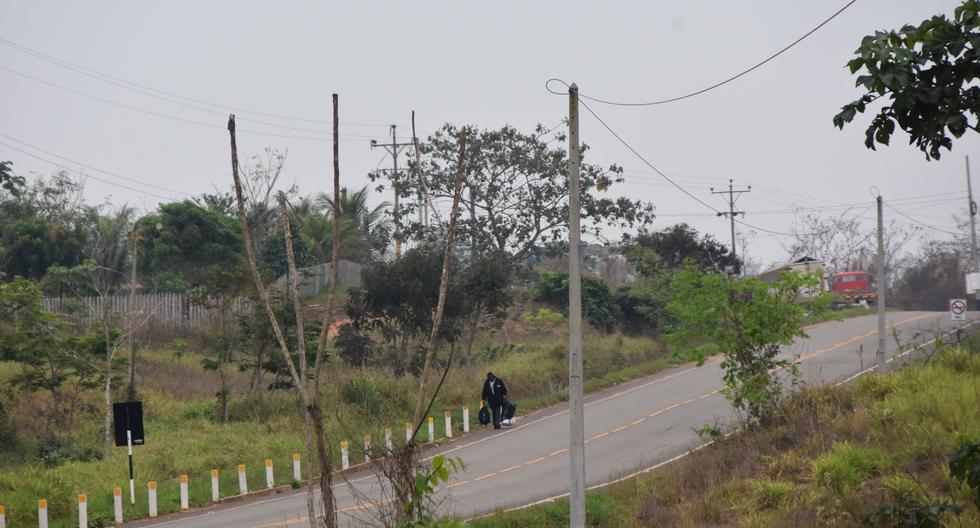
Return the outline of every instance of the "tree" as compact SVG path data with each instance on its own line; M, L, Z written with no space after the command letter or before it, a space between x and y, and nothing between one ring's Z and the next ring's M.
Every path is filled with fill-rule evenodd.
M540 125L535 134L524 134L509 125L497 130L478 130L474 127L466 127L469 147L464 169L464 185L458 229L460 241L476 252L491 251L510 255L512 262L520 261L545 242L562 240L567 232L567 155L564 148L550 146L551 140L542 139L546 133ZM452 200L457 159L457 141L462 129L447 123L420 147L421 167L414 160L406 173L375 172L368 175L374 181L386 181L402 199L399 214L393 221L405 238L423 240L432 238L437 232L420 224L416 219L421 197L429 194L435 202ZM606 191L613 183L622 181L622 169L614 165L605 169L583 162L581 169L583 231L601 236L602 226L628 227L648 224L653 218L652 205L624 198L601 198L596 195Z
M593 326L606 332L612 331L620 316L618 307L605 281L598 277L584 276L582 280L582 306L585 319ZM566 312L569 304L569 273L540 270L538 274L539 278L534 287L534 300L547 303Z
M24 177L14 175L11 169L13 163L9 161L0 161L0 189L3 189L15 196L19 193L21 188L25 185L25 181Z
M244 249L241 230L234 218L218 210L206 209L189 200L160 205L158 213L146 216L137 221L135 228L140 237L139 268L144 276L150 277L160 288L183 291L198 287L206 288L210 294L236 290L242 287L244 259Z
M665 269L678 269L691 262L701 270L718 272L729 271L738 275L741 271L742 263L731 251L708 234L699 234L697 230L683 223L655 231L642 230L634 237L627 237L625 255L642 275L650 277Z
M782 392L782 386L775 371L786 370L795 381L798 373L793 360L779 357L780 348L808 335L803 331L803 319L808 309L798 302L800 290L817 286L817 276L785 271L778 282L768 283L754 277L732 280L726 274L705 272L691 266L676 273L672 285L674 297L667 308L678 322L669 335L674 341L701 344L706 340L715 345L724 356L721 364L725 386L723 393L737 410L747 412L750 419L761 419L777 404ZM826 296L820 295L813 303L818 309L826 304Z
M978 56L980 41L980 0L967 0L956 8L952 19L939 14L916 25L905 25L900 30L880 31L863 38L854 58L846 64L853 75L863 69L865 73L857 77L855 85L866 90L860 98L843 106L832 122L840 129L854 119L857 113L864 113L872 103L886 96L890 102L881 107L866 130L865 147L875 150L876 143L888 145L897 125L910 136L910 144L914 144L930 159L939 159L943 148L951 151L953 143L952 137L959 138L969 130L978 131L977 121L980 116L980 87L975 82L980 76L980 62Z
M333 216L334 211L338 206L341 218L340 235L341 240L339 258L365 264L379 260L385 253L389 244L391 235L390 223L385 217L385 209L390 205L386 201L371 208L368 203L369 190L366 186L356 192L349 194L345 188L341 190L339 204L335 204L334 197L325 193L318 193L315 198L306 198L297 208L297 215L301 220L302 224L300 233L308 240L318 262L327 262L332 254Z
M969 269L969 254L954 242L935 241L930 243L917 255L912 258L912 262L896 280L890 295L896 307L908 310L944 311L948 309L949 299L962 296L965 290L964 282L964 272Z

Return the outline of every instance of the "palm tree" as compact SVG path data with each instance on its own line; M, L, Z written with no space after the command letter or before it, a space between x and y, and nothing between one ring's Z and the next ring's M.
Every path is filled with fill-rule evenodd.
M339 202L341 217L340 235L341 239L340 254L341 258L361 263L366 263L380 259L384 254L390 240L390 223L385 217L384 213L389 204L385 201L372 208L368 203L369 190L366 186L354 193L348 193L346 189L342 189ZM329 259L332 252L334 199L328 194L320 193L312 198L308 197L301 200L294 209L302 222L301 234L308 239L319 261L324 262Z

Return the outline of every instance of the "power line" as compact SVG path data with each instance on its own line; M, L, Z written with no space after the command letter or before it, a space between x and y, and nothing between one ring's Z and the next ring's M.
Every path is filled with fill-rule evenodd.
M58 158L67 162L110 176L142 185L165 191L171 192L186 196L192 195L183 191L144 182L137 179L131 178L114 173L70 159L31 144L4 133L0 131L0 135L17 143L54 157Z
M330 124L332 121L297 117L253 110L211 102L182 95L155 88L100 72L42 52L4 38L0 37L0 43L7 46L40 59L105 82L151 96L204 111L211 111L148 93L144 91L154 92L167 96L206 105L231 111L300 122L320 124ZM344 126L375 127L387 127L387 124L343 122ZM276 124L268 123L272 126L285 126ZM328 135L329 131L320 131L316 130Z
M908 215L886 202L885 204L888 208L909 220L918 225L925 228L942 233L954 236L960 236L963 234L953 232L924 223Z
M603 99L580 94L580 98L604 104L629 107L637 107L658 105L670 103L694 97L723 86L761 67L792 48L813 34L838 16L858 1L851 0L828 18L806 33L777 52L751 67L722 81L696 91L680 96L655 101L635 103L621 102ZM548 86L552 82L559 82L568 86L565 82L559 79L553 78L546 81L546 88L552 93L561 95L563 93L554 91Z
M675 182L651 163L626 141L593 111L590 106L583 101L580 101L581 105L611 134L640 160L658 174L665 180L690 197L715 213L719 213L720 211L690 192L680 185Z
M224 126L215 125L211 123L203 122L171 115L115 101L83 92L20 72L4 66L0 66L0 70L61 90L107 104L158 117L188 124L220 130L225 130ZM237 130L243 133L262 136L318 141L331 141L329 137L314 137L275 133L262 131L244 130ZM343 134L340 136L367 140L373 136L349 135ZM242 121L250 121L246 119Z
M63 164L56 162L50 160L21 149L0 140L0 145L2 145L28 156L62 169L68 172L73 172L84 178L91 178L104 183L141 194L151 196L165 200L172 201L176 200L173 196L166 196L148 191L137 189L132 187L95 176L73 169L69 168Z

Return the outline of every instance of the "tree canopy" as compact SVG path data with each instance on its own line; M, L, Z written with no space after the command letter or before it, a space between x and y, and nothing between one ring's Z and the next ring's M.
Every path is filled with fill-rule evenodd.
M702 234L687 224L681 223L656 231L648 231L642 230L634 237L627 239L626 256L642 275L651 276L663 269L677 270L687 263L692 263L702 270L715 272L730 271L737 274L741 272L742 263L727 247L708 234Z
M567 152L560 142L565 139L561 133L547 139L548 133L540 125L533 135L524 133L509 125L494 131L467 126L467 155L465 163L458 232L461 244L469 245L473 251L506 254L514 261L519 261L547 242L562 240L567 236ZM375 172L369 175L372 181L384 182L395 188L401 200L400 213L394 220L406 238L422 240L438 235L438 231L418 223L418 208L424 204L422 197L428 192L436 202L450 200L454 190L459 127L447 123L420 146L421 166L413 162L406 173ZM613 165L605 169L588 163L581 163L582 231L601 236L601 226L630 227L647 224L653 219L652 205L623 197L613 198L599 196L615 183L623 181L621 168Z
M856 79L856 85L866 91L860 98L843 106L833 120L835 126L842 128L879 99L887 97L889 101L879 109L866 130L865 147L874 150L876 144L888 145L897 126L909 134L910 142L924 152L927 159L939 159L943 148L951 151L954 138L959 138L969 130L978 131L977 122L980 111L980 88L975 81L980 75L980 62L977 55L980 47L980 0L967 0L955 9L953 18L937 15L916 25L907 24L898 30L876 32L863 38L854 58L846 64L852 74L864 70Z

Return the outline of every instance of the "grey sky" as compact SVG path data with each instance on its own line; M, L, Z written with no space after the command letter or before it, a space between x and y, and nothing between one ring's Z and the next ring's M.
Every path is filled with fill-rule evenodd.
M341 94L341 177L348 188L361 188L384 154L369 148L368 137L387 138L389 123L399 123L399 135L407 140L412 109L423 136L445 122L493 127L510 124L529 132L537 122L551 127L565 117L567 99L546 93L543 82L551 76L577 82L584 94L629 101L659 99L698 89L744 69L793 40L841 7L846 0L799 1L495 2L426 1L320 2L65 2L0 0L0 37L90 69L187 97L265 112L329 121L331 92ZM738 81L694 99L654 108L617 108L593 104L594 110L655 165L718 209L724 203L707 188L726 185L728 177L754 189L738 203L752 225L785 232L792 215L763 213L796 204L815 208L833 203L874 203L867 188L875 184L887 200L964 191L963 155L979 151L975 133L960 141L940 162L929 162L899 134L891 147L872 152L863 148L864 117L841 133L830 122L839 107L859 95L844 66L863 35L954 10L958 0L860 0L837 19L786 54ZM225 110L211 114L148 97L87 77L0 45L0 66L98 97L187 120L213 124L214 129L166 119L71 94L0 70L0 132L67 158L142 181L195 194L231 184ZM590 161L624 165L627 181L610 191L654 202L659 226L685 221L728 242L728 223L655 176L588 115L583 115L582 138L591 145ZM259 154L266 146L289 149L284 182L298 184L305 193L326 190L331 169L330 136L257 124L249 118L326 131L329 125L279 120L238 112L240 129L319 137L322 141L240 134L242 155ZM954 231L950 215L965 209L965 195L947 195L901 207L926 224ZM87 198L154 208L159 199L89 179ZM776 238L761 232L751 238L748 255L769 262L786 256ZM13 160L18 174L53 172L54 167L0 144L0 159ZM0 136L0 140L49 159L56 159ZM87 173L133 187L140 186L86 169Z

